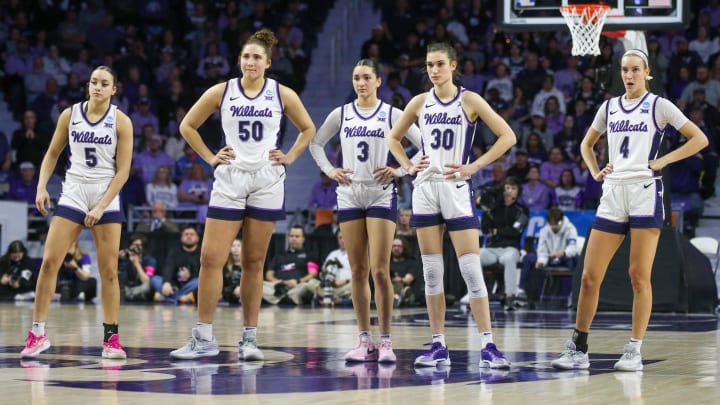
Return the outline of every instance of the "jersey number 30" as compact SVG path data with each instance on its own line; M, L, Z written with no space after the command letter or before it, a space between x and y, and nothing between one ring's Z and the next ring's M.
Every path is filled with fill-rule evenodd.
M450 129L446 129L444 132L438 129L433 129L430 135L434 138L430 146L433 149L437 149L442 148L446 150L450 150L454 145L454 131Z
M239 139L244 142L249 140L251 138L255 141L261 141L263 138L263 126L262 122L258 121L239 121Z

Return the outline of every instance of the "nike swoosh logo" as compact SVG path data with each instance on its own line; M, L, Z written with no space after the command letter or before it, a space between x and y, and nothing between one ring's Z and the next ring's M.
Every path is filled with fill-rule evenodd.
M373 349L369 349L367 350L367 354L371 354L375 352L376 350L374 347Z
M347 121L351 120L355 117L345 117L345 119L343 120Z
M652 183L650 183L646 185L643 185L644 189L646 189L652 185Z
M77 121L79 122L72 122L72 125L77 125L83 122L81 121Z
M230 97L229 100L232 101L236 100L242 97L239 96L237 97Z
M431 103L433 104L427 104L426 103L425 108L429 108L437 104L435 103Z
M385 185L381 188L384 190L385 190L389 187L390 187L391 184L386 184L388 185Z
M612 115L616 113L618 111L616 110L614 111L610 111L609 114Z
M467 184L465 183L461 184L456 185L456 188L459 189L465 186Z

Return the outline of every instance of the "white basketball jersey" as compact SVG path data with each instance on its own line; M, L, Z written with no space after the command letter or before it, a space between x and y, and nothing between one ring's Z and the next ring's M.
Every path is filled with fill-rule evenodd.
M607 106L606 113L609 161L613 166L613 172L605 178L611 182L645 179L661 175L648 167L648 161L656 158L663 134L657 127L655 120L655 106L658 96L648 92L640 102L632 109L625 109L620 101L622 96L610 99Z
M69 167L66 173L67 178L76 182L90 182L94 183L111 180L116 175L116 153L117 149L116 116L117 107L111 103L103 118L92 124L87 118L84 109L85 102L75 103L71 108L68 145L70 154L69 161Z
M351 102L343 106L341 113L340 135L344 168L353 169L352 181L362 183L375 183L373 172L376 168L387 165L389 150L386 140L391 128L391 115L392 107L382 101L370 117L363 117L356 108L355 103Z
M220 107L222 126L227 145L231 146L236 156L231 164L239 169L247 171L256 171L269 164L269 151L278 148L278 140L283 109L279 93L279 84L274 80L266 78L264 88L253 98L248 97L241 87L239 78L228 80Z
M458 164L464 164L468 163L472 154L472 146L475 129L475 123L469 121L462 107L461 94L465 89L460 87L457 96L448 103L444 103L437 98L433 88L429 91L418 116L418 122L421 133L423 149L423 154L429 156L429 167L418 174L416 182L421 182L428 179L441 180L445 178L442 172L450 170L444 166L449 163Z

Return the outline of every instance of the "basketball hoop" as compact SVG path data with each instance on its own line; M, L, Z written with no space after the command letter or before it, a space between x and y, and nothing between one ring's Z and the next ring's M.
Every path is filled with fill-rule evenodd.
M578 4L574 5L564 5L559 8L570 30L573 44L571 52L574 55L600 55L599 41L599 37L606 19L611 7L606 5L590 4Z

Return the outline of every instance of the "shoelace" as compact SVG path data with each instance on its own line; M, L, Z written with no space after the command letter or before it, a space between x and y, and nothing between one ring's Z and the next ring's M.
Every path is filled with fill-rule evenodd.
M392 342L390 341L381 341L379 344L379 348L383 349L392 350Z
M111 339L104 343L104 346L109 347L115 349L122 349L122 345L120 344L118 339Z
M625 351L621 357L621 359L628 360L632 360L636 355L636 353L634 352L629 351Z

